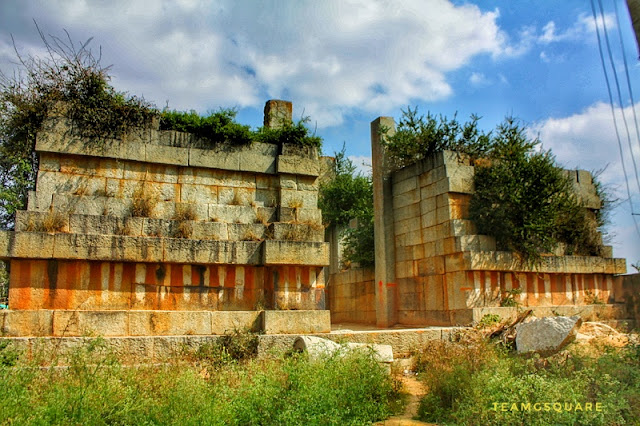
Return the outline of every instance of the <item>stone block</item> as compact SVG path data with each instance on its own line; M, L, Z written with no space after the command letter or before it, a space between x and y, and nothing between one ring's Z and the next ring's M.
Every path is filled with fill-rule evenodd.
M472 194L475 190L474 183L475 168L472 166L456 164L457 165L447 164L447 173L449 184L449 191L452 192Z
M252 331L254 332L261 331L261 325L262 313L259 311L211 311L211 330L212 334L229 334L236 332Z
M425 259L421 259L416 261L417 270L417 274L421 276L434 275L439 275L445 273L445 258L442 256L438 256Z
M50 153L42 153L39 160L38 167L39 171L46 171L59 172L61 168L60 161L60 156L56 154Z
M180 201L184 203L204 203L202 204L218 203L218 187L214 186L183 184L180 187Z
M193 240L169 238L165 240L164 249L164 261L172 263L198 263L205 264L209 263L220 264L255 265L259 264L262 258L261 247L261 243L252 241L239 241L235 242L227 241L199 240Z
M9 234L9 245L12 258L38 258L45 259L52 258L54 254L54 235L52 234L36 232L19 232Z
M157 145L168 147L173 147L188 148L198 146L200 142L194 135L184 132L168 130L159 131L155 130L151 130L150 135L150 143Z
M189 165L193 167L199 167L238 171L236 170L241 170L240 163L241 156L238 148L227 146L218 146L211 149L190 148L189 153Z
M319 160L317 158L306 158L298 156L286 155L279 155L277 158L277 173L313 176L319 176Z
M318 195L317 191L286 190L285 190L284 189L280 191L280 205L291 208L317 208Z
M411 204L404 207L396 208L393 211L393 219L395 223L409 219L415 219L419 220L421 213L420 205L417 203Z
M264 126L271 129L275 129L280 128L284 125L289 125L292 121L292 102L281 100L270 100L265 103L264 112Z
M256 210L250 206L232 205L225 205L209 204L208 209L208 215L210 220L223 222L224 223L255 223L257 219Z
M516 338L516 345L518 353L537 352L547 355L557 352L573 340L574 340L579 329L582 323L582 319L578 316L570 317L561 317L548 317L534 320L530 322L518 324Z
M447 177L447 170L445 166L441 166L434 169L429 170L419 176L419 185L421 188L435 183Z
M27 211L37 211L44 212L48 211L52 203L52 198L53 194L49 193L43 193L35 191L28 191Z
M104 215L106 211L106 201L107 197L99 196L71 195L53 194L52 205L52 209L57 212L68 214Z
M208 335L212 334L211 311L129 311L130 319L129 333L133 336L157 335Z
M418 184L418 180L417 176L413 176L404 180L398 181L394 181L392 185L392 189L394 196L398 196L410 192L414 191L419 190Z
M317 224L322 224L322 215L321 210L314 208L298 208L278 207L278 220L281 222L293 222Z
M0 230L0 259L8 259L11 254L11 241L12 243L14 232L8 231Z
M47 310L7 310L1 312L2 317L2 335L9 337L44 336L49 336L53 334L53 311Z
M163 254L163 243L161 239L156 238L98 235L56 234L53 257L59 259L74 259L124 261L149 262L161 262Z
M128 336L129 320L128 311L85 311L75 310L71 311L63 310L55 310L53 313L53 335L62 337L67 336L102 336L106 337L117 336Z
M275 240L266 240L264 243L263 263L266 265L310 265L325 266L329 265L329 243L319 242L273 241Z
M247 224L227 224L228 234L228 239L232 241L259 241L265 238L266 225L261 224L249 223Z
M276 174L276 158L278 154L278 145L254 142L240 151L240 169L244 171L271 174Z
M192 223L193 234L192 237L193 239L216 240L229 240L228 226L226 223L214 222L196 222L198 221Z
M265 334L296 334L329 333L331 330L330 313L328 310L306 310L284 311L274 311L270 310L262 312L263 330Z
M285 223L272 223L273 240L303 241L324 242L324 227L305 224Z
M464 235L456 238L457 247L459 247L460 251L496 251L496 242L494 238L489 236L481 235Z
M156 163L176 165L181 166L185 166L189 165L189 148L167 146L150 144L146 144L144 152L145 152L144 161L151 163Z
M281 154L285 156L293 156L317 160L318 158L318 149L315 147L307 145L303 145L287 143L283 143L281 147Z
M309 176L297 175L296 180L297 189L303 191L318 191L319 187L318 185L319 179L313 176Z

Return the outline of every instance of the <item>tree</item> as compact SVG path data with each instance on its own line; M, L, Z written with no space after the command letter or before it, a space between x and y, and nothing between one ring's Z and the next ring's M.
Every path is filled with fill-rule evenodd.
M343 233L345 246L343 254L345 261L358 263L362 266L372 266L374 262L373 211L373 185L370 177L356 174L354 164L345 156L345 147L339 152L335 153L334 174L334 179L324 184L320 188L319 206L322 211L325 222L335 225L343 226L348 224L351 219L357 219L357 227L353 229L347 228Z

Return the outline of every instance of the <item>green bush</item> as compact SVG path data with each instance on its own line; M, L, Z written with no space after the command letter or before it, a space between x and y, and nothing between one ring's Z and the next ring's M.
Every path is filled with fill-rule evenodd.
M201 363L195 364L176 358L163 365L127 367L120 365L102 344L98 343L74 351L69 368L40 369L37 364L29 363L11 367L0 365L0 394L6 406L0 413L0 424L199 424L225 425L232 424L294 425L305 424L369 424L387 417L391 414L391 407L398 397L390 378L368 353L332 357L319 361L311 361L302 355L266 360L250 360L222 365L210 372L203 368Z
M309 121L308 117L302 119L296 123L284 123L281 127L273 129L262 127L252 134L253 140L260 142L282 145L283 143L310 147L321 148L322 142L322 138L314 134L310 134L310 130L304 125Z
M223 143L229 143L232 145L244 145L251 142L252 136L249 126L240 124L235 122L236 111L232 109L220 109L220 110L205 116L200 115L195 111L183 112L164 110L161 115L160 126L161 130L173 130L191 133L207 141L212 145Z
M353 229L347 227L345 234L343 258L347 262L356 262L363 266L369 266L374 264L374 240L373 187L371 178L367 176L357 175L353 163L346 156L344 147L341 152L335 153L335 157L333 179L323 183L320 187L318 206L322 210L323 218L326 223L341 226L347 225L351 219L357 219L357 227Z
M18 55L18 61L22 68L20 73L10 76L0 73L0 168L0 180L3 185L0 191L0 226L12 228L15 211L25 207L28 191L34 188L38 164L38 159L34 151L36 135L45 119L52 111L64 112L72 121L76 132L91 139L91 143L103 144L108 138L117 137L131 129L146 125L157 112L151 105L142 99L119 92L109 85L108 67L103 67L88 47L91 39L79 46L75 45L68 34L66 41L52 36L48 37L39 32L48 54L43 58ZM65 105L60 111L61 101Z
M396 133L383 139L391 158L397 167L403 167L442 150L452 150L468 155L475 164L475 192L472 197L470 207L470 217L477 226L479 233L495 237L498 249L517 252L525 261L534 263L540 260L541 254L553 252L560 243L565 244L567 254L586 255L600 255L603 245L597 228L604 226L606 217L600 213L593 214L582 206L574 194L571 183L556 162L550 151L538 150L539 140L527 138L525 128L510 116L491 133L483 133L477 129L478 116L472 116L469 122L462 124L455 119L418 116L417 111L409 108L400 119ZM596 186L602 199L607 201L609 197L597 181Z
M486 342L481 342L466 346L458 344L441 342L442 344L422 349L417 355L420 376L430 391L420 403L419 414L420 420L442 424L497 425L518 425L523 424L542 425L565 424L603 425L628 423L635 424L640 421L640 413L637 403L640 397L638 347L631 346L620 350L612 350L600 357L594 358L574 353L570 353L542 360L538 357L528 358L516 355ZM591 410L584 410L587 403L591 403ZM571 410L566 409L565 403L573 405ZM581 404L582 410L576 408L577 403ZM596 410L596 402L602 410Z
M412 164L421 159L426 158L438 152L445 150L452 150L478 157L484 156L490 148L491 143L490 136L478 129L479 116L472 115L470 121L465 123L458 122L455 116L452 120L442 116L437 118L428 112L426 116L418 115L417 106L413 111L410 107L405 111L403 111L396 128L395 134L391 136L386 135L389 129L383 129L383 142L396 168L400 168Z

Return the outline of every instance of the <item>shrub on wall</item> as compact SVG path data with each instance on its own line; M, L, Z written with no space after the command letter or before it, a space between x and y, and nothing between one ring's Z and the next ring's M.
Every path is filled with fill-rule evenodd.
M216 112L203 116L199 115L196 111L183 112L167 110L163 111L161 115L160 126L161 130L173 130L191 133L207 141L212 145L218 143L222 143L227 142L233 145L244 145L251 142L252 136L249 126L240 124L234 121L237 111L233 109L221 109Z
M443 150L453 150L469 155L475 164L475 192L472 197L470 207L470 217L475 223L480 233L495 237L498 249L514 251L527 261L538 261L541 254L552 252L560 243L565 244L568 254L599 255L602 249L602 243L596 227L604 225L604 216L600 215L591 220L589 211L583 207L575 195L567 176L557 164L551 152L538 149L539 141L527 137L525 128L510 116L491 133L483 133L477 129L478 116L472 116L471 121L463 124L441 117L437 119L429 114L425 117L417 116L417 110L407 109L401 118L395 135L385 138L385 145L392 160L399 166L404 166ZM600 189L600 195L605 201L609 197Z
M0 179L2 186L0 193L0 224L3 228L12 227L14 212L26 206L27 194L34 187L38 164L38 159L34 151L36 135L46 117L63 102L66 115L74 122L76 131L98 143L125 132L128 128L145 125L157 112L144 100L115 90L109 84L108 68L100 65L100 57L96 58L88 47L91 39L79 46L74 43L68 34L65 40L53 36L47 37L40 31L41 38L48 54L44 57L23 56L17 53L17 58L22 72L11 76L0 73Z

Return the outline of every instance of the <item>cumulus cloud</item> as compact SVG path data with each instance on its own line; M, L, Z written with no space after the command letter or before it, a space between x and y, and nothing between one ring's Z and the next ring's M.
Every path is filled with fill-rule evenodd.
M453 91L446 74L467 64L477 55L506 56L511 50L507 38L498 25L499 11L484 11L472 4L455 5L445 0L408 0L401 2L363 0L283 3L277 0L263 1L258 6L252 1L133 1L89 2L80 0L20 3L6 20L18 18L22 25L16 29L22 33L33 15L48 32L56 33L66 27L75 38L93 36L102 44L106 62L114 64L114 83L120 88L144 95L162 106L167 98L171 107L203 109L218 106L260 106L266 98L286 98L301 106L323 127L340 124L346 111L355 108L379 114L387 113L412 102L440 100L451 95ZM28 39L23 46L27 51L38 45L39 40Z
M632 210L629 204L620 152L610 106L605 103L597 103L580 112L567 117L549 118L533 125L530 130L532 136L538 136L546 149L551 149L560 163L567 168L578 168L593 171L604 169L600 177L604 184L614 190L615 196L620 199L620 203L612 215L612 232L615 236L614 245L616 255L626 257L631 261L640 260L640 237L636 231L631 214ZM640 168L640 144L635 131L632 106L615 109L622 146L622 152L635 213L640 213L640 192L634 170L633 159ZM628 137L622 119L623 112L629 125ZM635 109L640 113L640 104L635 104Z
M565 41L570 41L579 40L589 36L596 31L596 26L592 15L583 14L579 15L574 24L570 27L560 31L559 32L554 21L549 21L542 29L542 33L537 38L540 43L545 44L555 43ZM616 28L615 17L611 14L604 14L604 21L608 30ZM598 26L602 31L602 17L598 15Z

